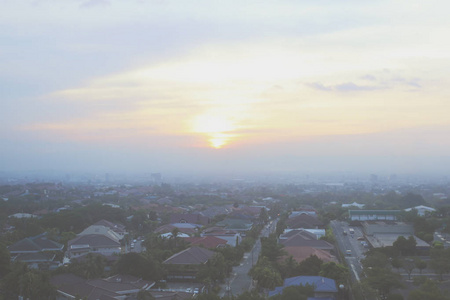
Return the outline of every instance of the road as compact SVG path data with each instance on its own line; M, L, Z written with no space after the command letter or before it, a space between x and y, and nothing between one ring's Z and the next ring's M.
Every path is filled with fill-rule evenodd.
M248 276L248 272L257 261L261 250L261 243L259 237L254 246L250 252L245 253L240 265L233 268L232 275L225 283L221 285L221 291L218 295L222 297L228 293L231 295L238 295L243 293L252 289L253 285L252 282L252 278ZM275 231L277 222L278 221L274 220L264 227L261 232L260 237L267 237L271 233Z
M359 237L363 237L363 233L361 232L360 228L356 227L352 227L355 231L354 235L349 233L349 228L350 228L346 222L332 221L330 223L336 238L337 244L341 252L345 255L345 259L350 270L352 281L360 281L360 277L362 273L363 269L360 261L365 257L364 252L367 251L358 239ZM349 250L352 252L349 254L345 254ZM348 235L344 235L344 231L346 231Z

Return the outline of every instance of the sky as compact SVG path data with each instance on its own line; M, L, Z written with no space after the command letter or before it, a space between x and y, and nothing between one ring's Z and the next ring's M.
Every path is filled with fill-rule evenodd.
M412 1L320 0L316 1L288 0L267 1L135 0L120 1L110 0L0 0L0 169L6 171L41 170L120 172L125 171L200 173L302 172L435 173L447 174L450 169L450 33L449 2L444 0Z

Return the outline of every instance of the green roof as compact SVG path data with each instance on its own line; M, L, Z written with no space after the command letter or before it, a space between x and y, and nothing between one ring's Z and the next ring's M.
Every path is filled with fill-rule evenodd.
M349 215L397 215L403 212L400 210L349 210Z

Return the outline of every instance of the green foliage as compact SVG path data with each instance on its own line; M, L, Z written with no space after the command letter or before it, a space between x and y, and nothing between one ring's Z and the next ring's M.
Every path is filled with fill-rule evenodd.
M278 243L275 234L272 234L268 237L262 237L261 240L261 255L268 258L270 261L274 262L285 253L282 250L283 246L279 244Z
M400 294L389 294L386 299L387 300L404 300L404 297Z
M400 288L402 287L400 275L394 273L388 269L378 267L374 267L371 269L366 270L367 277L364 280L370 287L377 291L382 299L384 299L389 295L390 291L396 288Z
M145 241L141 243L146 249L146 253L151 253L151 256L155 259L161 262L163 261L172 255L181 251L188 248L187 242L183 239L179 237L175 237L173 236L169 238L165 238L153 233L146 236Z
M334 262L327 262L329 263L324 263L321 265L321 269L319 273L320 276L333 279L336 281L337 285L342 284L347 282L349 278L349 271L347 267L341 264L337 264Z
M315 296L314 295L314 287L309 285L304 286L300 285L301 286L290 286L283 289L282 293L269 298L269 299L278 300L305 300L309 297Z
M414 255L416 251L416 246L417 242L413 236L409 236L407 240L404 236L399 236L395 242L393 243L393 247L403 256Z
M25 298L34 299L55 299L56 295L56 289L49 283L49 274L35 270L29 270L24 263L17 263L12 266L12 271L2 278L0 284L0 288L4 293L5 299L17 299L20 294Z
M370 251L369 253L368 251L366 258L361 261L365 269L374 268L385 268L389 263L388 257L383 253L378 251Z
M446 300L450 299L450 297L444 295L435 282L431 280L427 279L420 287L419 289L416 289L410 292L408 296L408 300L421 300L425 299L442 300Z
M283 281L282 280L281 275L277 270L274 263L270 261L267 257L261 256L260 257L256 265L249 271L249 275L255 280L257 281L257 286L259 289L264 288L269 289L273 289L277 286L281 285Z
M265 300L266 298L261 294L254 290L250 292L247 291L241 294L234 298L232 299L237 300Z
M446 274L450 272L450 247L449 249L439 248L432 248L430 252L430 255L431 259L429 264L431 268L435 271L436 274L438 274L441 281L443 280L443 274Z
M143 255L136 253L133 252L122 255L115 266L118 273L123 274L127 274L142 278L148 280L158 281L164 278L165 273L160 262L154 259L148 254L145 258Z
M416 268L420 270L420 273L422 273L422 270L426 269L428 264L427 263L426 261L422 260L419 258L415 258L415 260L414 260Z
M214 285L217 282L222 282L230 273L232 269L232 265L226 262L224 256L220 253L215 253L213 257L208 260L207 263L202 265L197 276L198 281L203 281L207 279L211 280Z
M321 270L322 265L323 263L324 262L315 255L311 255L310 257L306 259L299 263L297 274L296 276L302 275L307 276L318 276Z
M0 243L0 278L1 278L5 275L11 271L10 264L10 254L8 250L4 244L2 243Z
M269 218L269 216L266 209L264 207L262 208L261 209L259 217L259 221L264 224L266 224L268 222Z
M87 279L91 279L100 277L104 274L104 270L106 266L106 259L101 255L89 253L78 261L74 261L69 265L63 269L65 272L69 272L78 275Z

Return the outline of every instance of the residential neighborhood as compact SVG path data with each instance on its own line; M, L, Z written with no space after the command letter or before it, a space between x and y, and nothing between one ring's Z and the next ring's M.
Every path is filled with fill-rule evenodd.
M1 243L2 263L0 299L23 297L30 299L220 299L291 299L289 295L304 295L305 299L372 299L394 297L416 300L416 294L427 293L426 286L433 286L433 293L444 296L449 278L446 258L450 252L450 233L446 225L450 218L450 202L441 196L435 199L428 186L427 190L374 192L361 186L330 190L330 186L305 185L300 189L265 184L258 189L254 184L202 189L195 185L150 185L104 186L35 183L1 186ZM355 195L363 192L367 196L347 204ZM379 285L379 278L390 278L387 284Z

